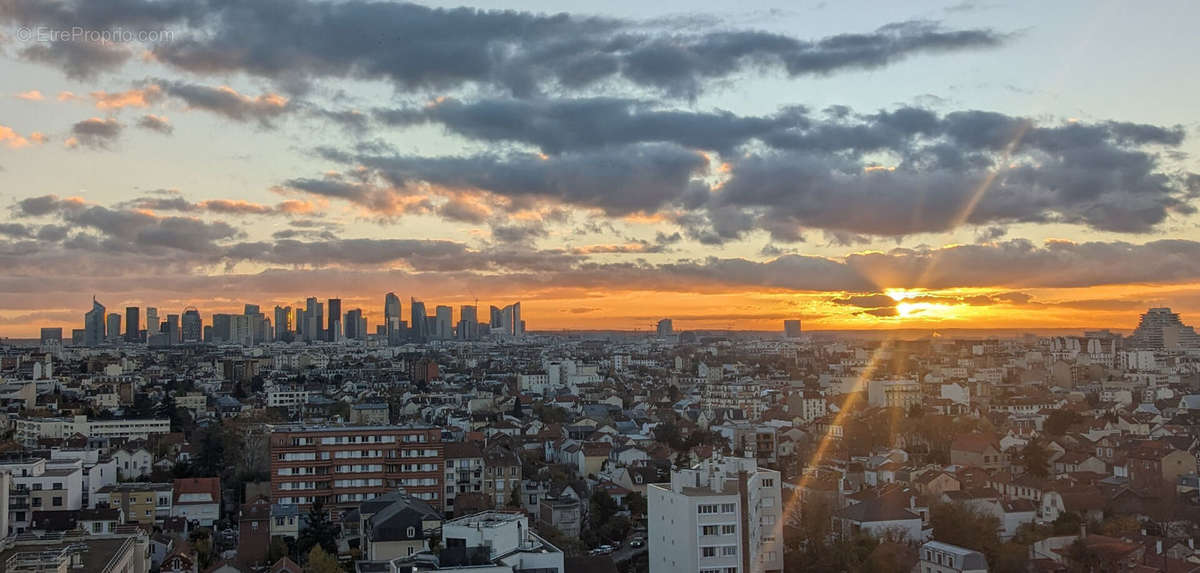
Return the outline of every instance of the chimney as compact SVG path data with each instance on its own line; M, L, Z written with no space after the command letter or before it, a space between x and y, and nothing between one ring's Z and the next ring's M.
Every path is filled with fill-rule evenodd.
M1161 555L1163 552L1163 543L1162 539L1158 539L1156 542L1156 554Z

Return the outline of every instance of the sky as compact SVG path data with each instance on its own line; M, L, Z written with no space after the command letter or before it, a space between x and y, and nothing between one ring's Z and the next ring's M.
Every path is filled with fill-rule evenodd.
M618 1L582 4L546 1L413 4L322 0L122 0L115 2L0 0L0 278L0 336L31 337L43 326L80 327L92 295L116 313L128 306L156 306L162 316L194 305L204 314L239 311L244 303L295 306L308 296L337 297L378 325L386 292L436 305L503 305L520 300L529 330L646 329L670 316L678 328L781 329L782 319L800 318L808 329L981 328L1132 328L1145 307L1170 306L1185 316L1200 313L1200 171L1193 54L1200 52L1195 2L774 2Z

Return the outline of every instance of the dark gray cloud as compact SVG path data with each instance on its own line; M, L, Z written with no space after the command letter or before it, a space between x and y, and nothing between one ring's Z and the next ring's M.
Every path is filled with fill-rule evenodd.
M52 195L24 199L17 203L14 214L21 217L55 216L75 229L93 231L98 234L76 233L66 240L65 247L109 252L156 253L173 250L199 254L219 254L222 242L242 236L242 232L225 222L209 222L187 217L163 217L140 210L114 209L90 204L74 199L61 199Z
M591 17L464 8L444 9L417 5L359 1L267 0L252 3L122 0L101 11L80 0L49 4L35 0L10 0L0 11L0 21L21 25L147 30L176 29L176 36L148 47L158 61L199 74L245 73L270 78L297 91L314 77L347 77L388 80L405 89L448 89L470 84L499 85L520 96L556 89L577 89L616 79L678 95L695 96L707 82L727 78L740 72L767 70L793 77L883 66L918 54L991 47L1004 42L1005 36L986 29L947 30L932 22L900 22L867 33L844 34L813 40L755 31L678 31L644 23ZM121 59L101 60L64 54L30 54L79 74L114 67Z
M741 117L730 114L661 109L645 102L625 99L594 98L558 100L492 99L469 103L449 99L426 107L376 112L383 120L397 124L435 122L458 134L488 142L516 142L536 147L549 157L521 154L464 157L418 157L326 151L326 159L375 169L394 187L411 187L414 182L479 189L508 197L537 196L579 206L603 208L608 214L667 211L692 240L715 245L764 229L778 242L802 242L807 229L821 230L835 244L854 245L875 237L947 231L964 224L986 227L979 240L1000 239L1007 223L1073 223L1105 231L1144 233L1157 228L1171 213L1191 214L1200 191L1200 176L1180 171L1171 157L1186 137L1184 128L1117 122L1072 122L1039 124L1028 118L983 111L966 111L941 114L910 106L863 115L837 105L816 116L794 107L771 116ZM699 163L656 160L668 153L678 157L688 149L708 149L720 152L719 192L700 176L706 171ZM571 184L572 193L563 188L569 173L588 173L599 185ZM612 166L628 174L620 185L613 185ZM635 156L641 169L631 168Z
M145 114L137 121L137 126L146 129L168 135L174 132L174 128L166 117L150 114Z
M160 86L170 96L180 99L191 108L203 110L238 121L255 121L266 127L273 125L272 121L290 110L288 99L277 94L267 93L256 96L244 95L227 86L216 87L178 81L155 80L155 84Z
M116 141L123 129L122 125L114 118L92 118L75 123L71 129L72 136L68 141L69 147L77 147L82 146L97 149L108 149L112 143Z
M325 196L345 199L384 214L392 214L401 211L407 197L425 193L424 185L447 191L483 191L517 202L544 200L570 205L599 208L611 215L656 211L676 200L688 186L692 178L708 171L708 160L698 152L667 144L642 144L545 156L530 153L488 154L462 157L380 156L349 156L341 158L366 167L388 185L380 186L348 178L296 179L285 182L285 187Z
M102 73L114 71L120 68L134 53L129 47L118 44L77 40L62 40L36 43L19 50L20 55L32 61L51 65L60 69L71 79L82 80L93 79ZM0 7L0 17L4 10Z
M652 102L628 99L598 97L573 99L486 99L469 103L454 99L448 99L423 107L377 110L374 115L386 124L403 126L430 122L442 125L452 132L474 139L491 142L508 141L527 143L549 153L617 145L652 142L675 143L686 147L731 152L751 139L765 137L772 133L806 125L807 119L802 108L789 108L772 117L741 117L725 111L697 112L661 108Z

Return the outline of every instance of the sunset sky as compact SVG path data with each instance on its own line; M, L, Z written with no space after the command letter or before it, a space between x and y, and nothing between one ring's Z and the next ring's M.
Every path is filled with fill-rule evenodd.
M644 329L669 316L678 328L780 329L783 318L802 318L806 329L1132 327L1146 306L1169 306L1200 324L1200 115L1197 111L1200 2L891 2L529 1L413 4L308 0L122 0L118 2L0 0L0 336L33 337L41 325L80 328L93 294L114 313L129 305L156 306L162 316L196 305L209 323L210 313L336 297L379 324L385 292L423 299L427 306L521 302L529 329Z

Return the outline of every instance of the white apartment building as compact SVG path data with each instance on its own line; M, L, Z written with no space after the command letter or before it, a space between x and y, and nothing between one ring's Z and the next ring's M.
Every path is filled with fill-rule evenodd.
M696 571L702 573L775 573L783 570L781 479L780 472L758 467L754 459L715 456L690 469L672 471L670 483L647 486L650 573Z
M68 438L76 434L91 438L109 438L146 439L153 434L165 434L170 432L170 421L166 419L133 419L89 420L85 415L77 415L72 418L25 418L15 420L15 439L24 446L31 447L36 446L39 438L48 438L59 439Z
M92 507L91 502L99 488L117 483L118 475L117 463L113 458L101 456L101 451L97 449L67 449L55 448L50 450L50 460L47 467L57 467L75 462L79 462L82 468L82 479L83 507L87 508Z
M11 475L10 486L4 490L10 499L7 505L8 534L24 533L29 528L33 511L61 511L82 509L83 491L83 469L81 460L61 461L51 464L44 457L0 459L0 474Z
M922 401L921 385L917 382L912 380L873 380L868 383L868 402L870 406L875 407L900 408L906 410L915 405L920 405Z
M547 573L562 573L566 572L564 556L562 552L530 530L528 519L523 513L515 513L495 511L486 511L444 522L442 529L443 556L449 555L457 548L486 548L491 564L463 567L474 573L500 573L510 571L543 571Z
M278 407L291 408L304 406L308 401L309 392L305 391L281 390L268 392L267 399L267 407Z
M930 541L921 546L919 553L919 562L916 570L925 573L987 573L988 568L986 559L984 555L976 551L945 543L934 541Z

